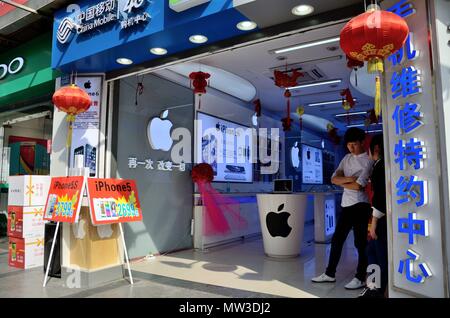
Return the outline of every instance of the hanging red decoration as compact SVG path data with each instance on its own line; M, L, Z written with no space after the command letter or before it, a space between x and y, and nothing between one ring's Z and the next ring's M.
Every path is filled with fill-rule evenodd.
M340 94L342 97L342 106L347 113L347 123L350 124L350 120L349 111L354 107L355 103L354 99L349 88L342 90Z
M207 163L201 163L194 166L191 173L192 180L197 184L206 212L203 231L206 236L230 233L231 229L236 230L242 230L247 226L247 222L240 214L239 202L232 199L221 194L211 186L214 176L214 172L212 166ZM224 216L226 212L228 216ZM229 225L231 221L233 224Z
M261 108L262 108L260 99L257 99L253 101L253 103L255 106L255 112L257 117L260 117L261 115Z
M329 139L335 144L337 145L340 143L341 139L339 135L337 133L338 129L334 127L334 125L330 123L328 124L327 125L327 130Z
M368 60L368 73L382 73L384 70L383 60L403 47L410 31L404 19L391 12L379 10L377 6L372 6L368 11L350 20L341 31L340 36L340 43L341 47L346 54L353 59L363 62ZM378 118L381 111L381 96L380 77L379 74L376 78L375 113Z
M202 94L206 94L206 87L209 85L207 80L212 76L208 73L203 72L199 71L200 72L194 72L190 73L189 77L191 81L191 88L193 85L194 89L194 94L197 94L199 97L199 103L198 107L200 110L201 104L201 98Z
M92 102L90 96L83 90L74 84L63 87L57 90L52 97L52 101L55 106L60 110L67 113L66 121L69 123L67 139L66 144L68 148L71 144L72 136L73 123L75 120L77 115L84 112L88 110Z
M355 86L358 86L358 82L357 73L358 69L363 67L364 66L364 62L356 60L352 58L347 55L346 57L347 59L347 67L354 70L355 72Z
M293 121L290 116L290 101L291 93L288 88L293 87L297 85L297 81L299 77L303 76L303 73L296 70L292 70L290 76L287 72L283 72L276 70L274 72L275 85L281 88L285 88L284 96L287 100L287 116L281 120L283 125L283 131L290 131L292 122Z

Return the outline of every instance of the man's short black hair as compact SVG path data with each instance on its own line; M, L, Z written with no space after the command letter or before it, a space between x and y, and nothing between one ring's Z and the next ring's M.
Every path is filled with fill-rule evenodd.
M353 128L349 128L345 133L344 138L345 145L346 144L350 142L356 142L358 141L363 142L365 138L366 135L364 131L361 129L355 127L351 127Z
M375 147L375 146L379 146L379 148L380 154L379 152L380 157L383 157L384 155L383 136L382 134L378 134L374 136L373 136L371 140L370 146L370 150L373 155Z

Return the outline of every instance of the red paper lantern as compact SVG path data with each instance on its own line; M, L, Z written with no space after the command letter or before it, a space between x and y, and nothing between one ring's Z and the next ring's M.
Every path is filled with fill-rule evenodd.
M206 88L208 85L207 79L208 79L212 76L208 73L207 73L199 71L200 72L194 72L190 73L189 77L191 81L191 84L194 88L194 94L198 94L199 96L199 109L201 105L201 101L200 98L202 94L206 94Z
M409 30L407 23L399 16L391 12L371 8L366 12L352 19L345 25L340 34L340 45L344 52L351 58L362 62L368 60L368 73L384 72L383 60L403 47L408 36ZM375 109L377 118L381 112L380 83L379 76L377 76L376 83Z
M71 143L73 122L74 122L77 115L84 112L88 110L92 102L90 96L83 90L74 84L63 87L57 90L52 97L52 101L55 106L60 110L68 114L67 115L66 119L69 124L69 130L67 138L67 147L70 147Z

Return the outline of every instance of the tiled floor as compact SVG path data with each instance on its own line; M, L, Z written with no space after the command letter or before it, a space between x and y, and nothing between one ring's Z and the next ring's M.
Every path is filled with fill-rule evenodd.
M337 275L337 283L315 284L310 282L311 277L321 273L326 266L330 245L312 243L313 226L306 226L305 231L305 241L300 257L292 259L274 259L264 256L261 238L216 248L204 252L200 251L188 250L139 261L133 262L132 267L135 283L132 287L125 279L89 289L72 289L64 287L64 281L52 278L46 288L42 287L43 274L41 268L23 271L7 267L6 240L0 240L0 297L163 297L198 298L221 297L321 297L351 298L357 296L359 291L346 291L343 286L353 277L356 264L356 252L353 247L353 238L349 236L343 252Z

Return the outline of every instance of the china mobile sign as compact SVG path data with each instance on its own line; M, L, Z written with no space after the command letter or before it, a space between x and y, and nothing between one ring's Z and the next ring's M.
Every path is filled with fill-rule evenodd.
M443 239L441 229L442 196L440 190L442 186L440 179L439 138L436 128L437 116L436 103L433 96L432 75L431 71L432 63L428 41L428 19L426 1L420 0L383 1L384 8L401 16L408 23L410 34L404 47L386 61L385 81L387 96L387 104L384 118L387 124L388 142L386 146L388 174L390 198L388 213L392 229L390 253L393 269L390 276L393 288L417 296L442 297L445 293L445 285L446 278L443 271Z
M94 4L83 10L76 4L72 4L67 7L67 13L72 12L70 15L62 19L57 28L57 39L60 44L65 44L70 42L75 34L79 35L92 32L105 25L116 23L120 23L120 28L123 30L136 25L140 25L151 20L149 13L145 11L146 5L151 5L151 1L147 0L105 0Z

